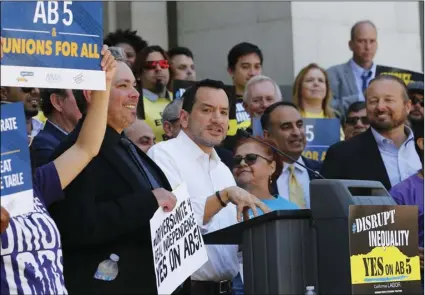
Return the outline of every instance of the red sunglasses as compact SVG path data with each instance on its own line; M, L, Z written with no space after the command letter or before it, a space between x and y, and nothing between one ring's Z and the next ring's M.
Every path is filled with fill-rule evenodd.
M169 67L169 65L168 60L159 60L157 61L147 61L145 64L144 68L150 70L156 69L157 65L159 65L161 69L168 69Z

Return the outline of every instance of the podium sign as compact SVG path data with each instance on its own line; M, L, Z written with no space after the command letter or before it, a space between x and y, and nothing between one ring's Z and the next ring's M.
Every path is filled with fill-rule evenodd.
M387 294L394 293L417 294L421 293L421 284L420 265L418 251L418 210L416 206L362 205L350 205L349 210L349 233L351 274L352 294Z

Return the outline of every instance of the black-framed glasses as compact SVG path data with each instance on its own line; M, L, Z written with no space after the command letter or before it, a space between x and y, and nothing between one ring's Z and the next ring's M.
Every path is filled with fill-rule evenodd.
M416 105L418 102L423 108L424 106L424 101L415 97L410 97L410 99L412 103L412 105Z
M366 125L370 124L367 116L363 116L359 117L357 116L353 116L355 117L348 117L346 120L346 124L354 126L355 125L356 125L359 120L363 123L362 124Z
M271 162L272 160L266 158L260 155L256 154L248 154L243 157L244 156L237 156L233 157L233 163L235 166L239 166L242 161L243 160L244 160L246 164L250 166L255 164L257 160L259 157L264 159L268 162Z

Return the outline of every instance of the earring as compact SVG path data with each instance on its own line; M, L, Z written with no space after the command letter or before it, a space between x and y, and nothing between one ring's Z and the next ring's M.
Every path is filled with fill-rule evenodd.
M269 176L269 184L272 184L272 178L273 177Z

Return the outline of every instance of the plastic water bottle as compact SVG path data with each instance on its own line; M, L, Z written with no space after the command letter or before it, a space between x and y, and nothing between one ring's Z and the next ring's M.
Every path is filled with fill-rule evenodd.
M111 281L115 279L117 277L118 273L118 266L119 256L115 254L111 254L109 258L109 259L106 260L100 263L96 272L94 276L95 279L106 281Z
M314 286L307 286L306 289L305 295L316 295L315 288Z

